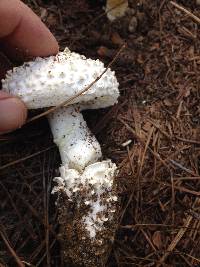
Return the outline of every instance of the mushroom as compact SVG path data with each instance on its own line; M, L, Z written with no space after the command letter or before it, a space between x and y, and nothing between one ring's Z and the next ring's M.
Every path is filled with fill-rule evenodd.
M62 163L60 170L60 176L53 179L57 183L51 192L58 194L56 203L59 211L60 234L62 242L63 253L66 261L90 267L95 266L101 266L106 259L109 249L114 237L118 207L118 201L116 193L116 184L114 179L117 172L117 166L110 160L101 160L102 156L100 145L96 139L89 130L80 112L85 109L92 109L108 107L116 103L119 96L118 83L114 72L108 68L104 75L85 92L81 95L74 99L70 106L60 108L48 116L55 143L57 144L60 152ZM7 72L6 76L2 83L3 90L21 98L29 109L34 109L55 106L61 104L65 100L69 99L91 83L105 70L104 64L98 60L87 59L83 56L65 49L64 52L60 52L55 56L44 58L37 57L34 61L28 62L23 65Z

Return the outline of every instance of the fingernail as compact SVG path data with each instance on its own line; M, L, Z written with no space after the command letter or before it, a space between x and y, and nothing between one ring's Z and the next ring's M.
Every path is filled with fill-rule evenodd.
M26 119L27 115L26 107L25 106L18 98L10 97L0 97L0 131L1 133L11 131L21 127L24 123Z

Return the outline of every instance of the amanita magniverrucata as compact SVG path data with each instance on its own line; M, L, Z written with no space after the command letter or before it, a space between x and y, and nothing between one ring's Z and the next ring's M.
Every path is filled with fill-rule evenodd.
M115 191L116 188L114 180L116 173L116 165L110 160L101 160L102 156L100 145L96 139L89 130L80 111L84 109L94 109L107 107L116 104L119 94L118 83L114 73L109 68L104 75L86 92L73 100L73 105L61 108L48 116L53 135L60 152L62 163L60 170L60 177L56 177L54 180L57 184L53 189L53 193L57 193L57 206L59 211L60 234L62 241L62 246L65 259L75 264L80 264L86 266L102 266L105 262L108 250L113 239L116 225L117 205L118 205L117 198ZM25 63L21 66L7 72L6 76L2 83L3 90L21 98L29 109L33 109L49 107L58 105L79 92L85 87L95 80L105 69L104 64L98 60L87 59L83 56L76 53L72 53L69 49L65 49L65 51L46 58L37 58L33 61Z

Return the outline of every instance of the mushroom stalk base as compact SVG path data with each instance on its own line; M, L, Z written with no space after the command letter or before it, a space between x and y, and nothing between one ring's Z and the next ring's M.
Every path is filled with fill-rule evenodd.
M109 160L95 163L85 168L84 172L78 174L75 170L67 169L63 166L60 169L61 177L54 178L58 185L54 187L53 193L57 192L57 205L59 213L60 234L64 258L67 263L89 267L101 267L105 264L114 240L115 231L117 226L118 210L118 203L115 190L117 189L114 181L114 177L116 172L116 165Z

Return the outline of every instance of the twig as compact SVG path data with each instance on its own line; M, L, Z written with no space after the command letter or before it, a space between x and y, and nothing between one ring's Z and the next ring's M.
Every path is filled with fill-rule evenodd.
M194 172L187 168L183 166L179 163L172 159L169 159L169 162L173 164L175 166L188 173L194 176L197 176Z
M173 177L173 180L183 181L184 180L200 180L200 176L186 176L184 177Z
M118 120L126 127L128 131L132 133L135 139L136 137L137 141L141 143L141 145L145 147L146 143L137 135L133 128L128 125L123 119L119 117ZM167 159L163 160L158 153L154 152L148 145L147 148L155 158L159 160L161 163L162 164L166 167L169 172L170 170L167 164L166 163Z
M25 226L26 231L27 231L32 239L34 239L33 231L29 224L30 223L26 223L24 218L22 216L18 210L14 200L13 199L13 194L10 194L9 192L2 182L0 180L0 185L3 190L6 194L13 208L19 219L22 225L23 223Z
M111 66L117 59L124 48L125 48L126 44L123 44L118 51L114 57L102 73L91 83L83 89L78 93L68 99L64 101L58 105L47 110L46 111L39 114L35 116L28 120L27 120L26 124L34 121L51 113L55 111L64 106L69 106L72 102L74 100L81 95L89 90L95 83L101 79L101 78Z
M145 229L140 229L140 230L149 244L150 246L153 250L153 251L157 251L157 250L150 239L147 234L144 230Z
M25 266L18 256L17 255L14 250L9 243L9 242L2 231L0 229L0 235L9 251L12 255L16 262L19 267L25 267Z
M46 257L46 253L47 253L46 251L35 266L38 267L44 259ZM54 239L51 244L50 247L51 250L54 245L56 241L56 239Z
M179 190L179 191L188 193L196 196L200 196L200 192L188 189L182 186L178 186L174 185L174 189ZM161 182L157 180L154 180L161 184L168 187L171 187L172 185L165 182Z
M28 202L28 201L16 191L15 194L19 197L32 213L33 216L38 219L41 224L45 226L43 227L49 228L49 230L57 240L59 239L56 233L53 228L53 226L49 224L50 225L46 225L46 223L40 216L34 207L29 203Z
M170 1L170 3L178 9L182 11L196 21L196 22L200 24L200 18L195 15L183 7L173 1Z
M46 250L46 254L47 266L50 267L50 261L49 244L49 213L48 196L48 185L45 178L45 160L44 158L43 169L43 188L44 192L43 196L44 206L44 214L45 230L45 234Z
M175 136L175 138L181 141L188 143L196 144L200 144L200 141L196 140L192 140L183 138L178 136Z
M30 155L17 160L13 161L2 166L0 166L0 170L1 170L5 169L14 165L22 162L26 160L34 157L47 151L55 147L54 145L52 146L51 146L43 150L37 152Z
M160 259L157 265L156 266L156 267L160 267L168 256L175 248L185 233L192 220L193 217L190 215L189 215L186 220L183 226L183 228L181 228L175 237L172 241L170 245L168 247L166 252L165 253Z
M184 252L179 252L182 254L190 258L199 263L200 263L200 259L193 256L189 254Z
M154 122L153 120L148 118L147 121L148 121L160 131L166 138L171 139L171 137L167 132L162 129L161 128L160 124L159 126L158 123Z

